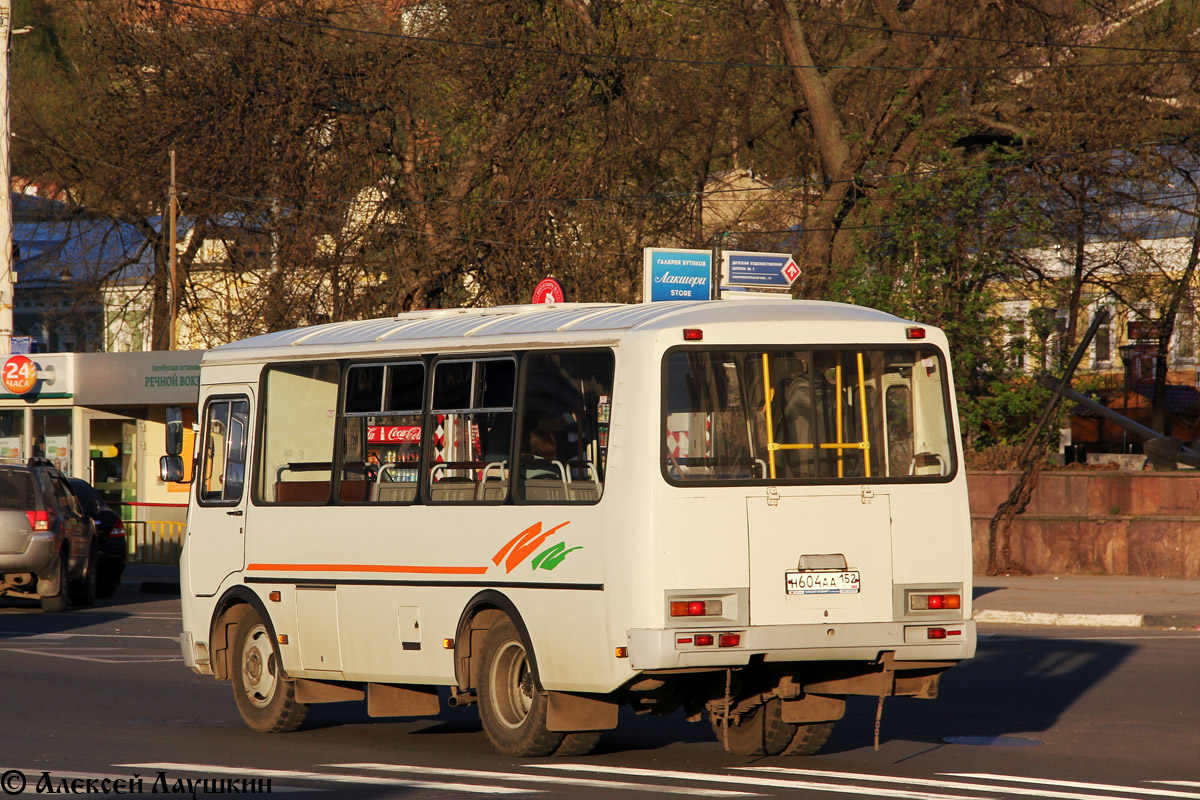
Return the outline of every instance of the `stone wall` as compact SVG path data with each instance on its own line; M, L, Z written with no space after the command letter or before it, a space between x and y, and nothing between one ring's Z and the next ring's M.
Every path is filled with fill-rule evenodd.
M1034 574L1105 574L1176 578L1200 578L1200 472L1189 470L1173 472L1131 472L1107 470L1042 471L1026 511L1013 519L1011 552L1015 561ZM973 554L976 573L986 570L988 527L996 508L1006 499L1020 473L1012 472L973 472L968 475L973 535Z

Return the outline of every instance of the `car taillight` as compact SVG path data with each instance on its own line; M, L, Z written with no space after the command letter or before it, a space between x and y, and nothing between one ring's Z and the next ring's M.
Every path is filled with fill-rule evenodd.
M721 600L684 600L670 602L670 617L699 616L720 616L723 612L723 605Z
M48 531L50 527L49 520L49 515L47 511L43 510L39 511L25 511L31 527L34 531Z

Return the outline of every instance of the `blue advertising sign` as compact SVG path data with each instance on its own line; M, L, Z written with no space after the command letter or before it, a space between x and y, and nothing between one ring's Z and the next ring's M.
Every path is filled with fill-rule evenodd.
M722 254L725 266L723 284L729 286L788 289L800 274L800 268L789 253L763 253L739 251L727 251Z
M644 248L644 282L643 301L648 302L690 300L710 300L712 296L712 252L704 250L654 248Z

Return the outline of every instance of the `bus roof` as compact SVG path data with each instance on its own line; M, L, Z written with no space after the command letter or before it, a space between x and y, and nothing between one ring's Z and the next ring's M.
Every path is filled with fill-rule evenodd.
M545 304L417 311L380 319L338 322L265 334L213 348L204 356L204 363L236 362L250 359L311 356L326 352L345 353L416 347L420 344L468 339L483 345L490 338L523 341L540 336L579 334L581 339L595 339L597 334L675 328L684 325L745 322L761 325L775 322L832 323L904 322L900 318L877 310L842 303L785 299L759 299L751 300L686 301L634 304Z

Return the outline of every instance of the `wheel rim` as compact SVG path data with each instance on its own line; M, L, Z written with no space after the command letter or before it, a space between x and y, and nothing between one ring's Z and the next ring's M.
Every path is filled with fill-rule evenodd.
M241 668L244 691L250 702L257 707L266 707L273 698L278 684L277 665L269 634L264 625L260 623L254 626L245 640L241 656Z
M499 722L508 729L517 729L526 721L532 708L534 693L533 675L529 665L524 646L520 642L510 640L503 645L492 662L489 682L492 689L492 707Z

